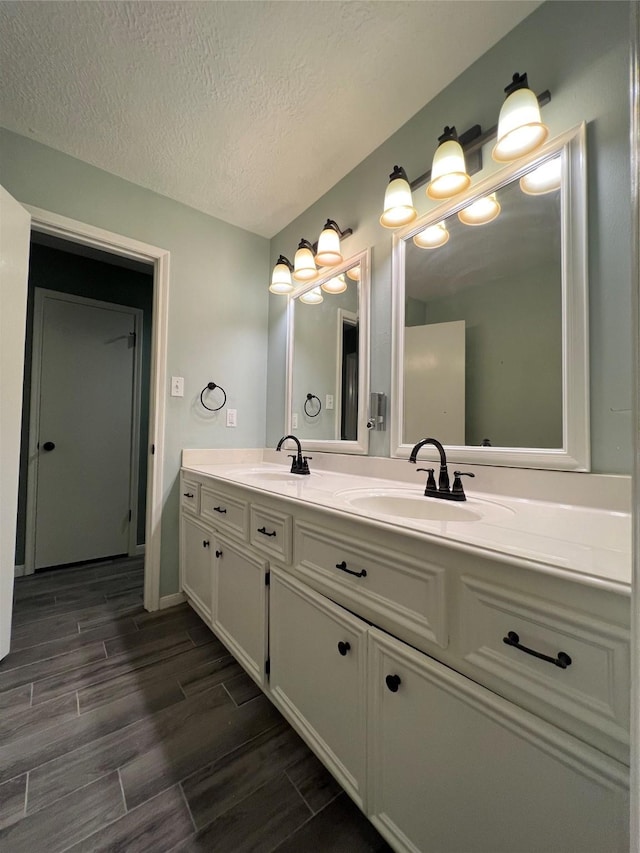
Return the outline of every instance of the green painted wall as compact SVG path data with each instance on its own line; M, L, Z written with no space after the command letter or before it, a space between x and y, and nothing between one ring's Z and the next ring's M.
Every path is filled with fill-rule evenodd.
M590 316L590 365L592 470L602 473L630 473L632 465L631 394L632 385L630 152L629 147L629 2L564 2L556 0L545 3L466 71L331 190L271 241L271 264L281 252L292 257L301 235L315 241L327 216L355 232L343 245L346 257L372 246L371 389L390 393L391 375L391 234L378 223L388 175L396 163L404 166L411 178L427 171L444 124L455 124L460 133L477 122L485 128L495 125L503 98L502 91L514 71L527 71L534 90L550 89L553 99L542 111L552 137L586 120L589 209L588 257ZM285 299L271 295L269 303L269 381L267 399L267 444L273 445L282 434L285 384ZM370 435L370 454L379 456L389 455L389 432L375 432ZM423 189L413 195L420 215L431 208ZM485 177L497 168L488 155L475 181Z
M167 368L167 374L185 377L185 398L167 398L165 437L164 500L162 523L161 596L178 591L178 478L181 450L185 447L255 447L264 445L267 327L269 241L211 217L16 134L0 130L0 182L19 201L160 247L171 252ZM212 416L200 408L199 393L210 379L221 384L228 394L228 406L238 410L238 428L227 429L224 411Z

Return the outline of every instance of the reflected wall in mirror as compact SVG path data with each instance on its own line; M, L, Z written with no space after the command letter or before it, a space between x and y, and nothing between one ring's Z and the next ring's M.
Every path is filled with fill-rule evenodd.
M584 126L547 145L540 153L501 171L472 190L402 230L394 239L394 401L392 447L396 456L405 456L416 442L429 434L451 448L451 459L480 463L588 470L588 444L586 230Z
M366 405L368 398L369 333L368 328L369 293L369 272L368 253L364 252L331 270L322 270L320 278L311 285L294 293L289 301L289 346L286 419L287 431L295 433L308 449L333 450L337 452L366 453L368 444L366 425Z

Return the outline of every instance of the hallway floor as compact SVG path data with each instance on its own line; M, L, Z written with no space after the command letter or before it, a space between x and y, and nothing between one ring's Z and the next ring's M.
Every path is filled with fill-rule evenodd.
M12 651L0 665L0 849L5 853L56 853L60 851L120 851L124 853L185 851L275 851L279 853L389 851L389 847L213 634L186 604L149 615L142 607L142 558L135 558L49 571L16 580Z

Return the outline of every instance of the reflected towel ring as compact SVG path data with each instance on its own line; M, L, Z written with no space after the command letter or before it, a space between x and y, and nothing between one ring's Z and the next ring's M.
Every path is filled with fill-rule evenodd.
M307 392L306 399L304 404L304 408L305 414L309 417L317 417L320 413L322 407L320 399L315 395ZM318 408L315 413L311 412L308 407L309 403L313 400L317 400Z
M217 411L221 409L225 406L227 400L227 396L225 390L219 385L214 382L209 382L202 391L200 395L200 400L204 408L208 410L213 412ZM204 395L207 390L212 390L217 389L221 391L223 395L223 400L221 404L216 408L210 407L204 402Z

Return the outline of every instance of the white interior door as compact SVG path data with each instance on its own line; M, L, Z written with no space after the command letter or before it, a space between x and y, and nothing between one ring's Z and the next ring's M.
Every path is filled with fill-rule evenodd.
M0 501L0 660L9 652L11 626L15 549L22 399L30 226L31 216L0 186Z
M34 312L34 367L32 404L37 439L35 484L34 563L35 569L128 553L131 500L132 454L136 315L135 309L37 289Z
M465 445L465 321L453 321L449 322L406 327L404 331L404 443L413 444L428 435L439 439L443 444L459 446Z

